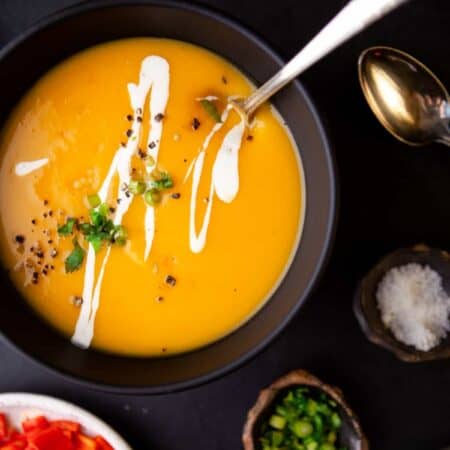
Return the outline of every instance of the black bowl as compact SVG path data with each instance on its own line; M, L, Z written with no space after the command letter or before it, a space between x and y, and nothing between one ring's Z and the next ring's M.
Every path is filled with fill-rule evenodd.
M3 335L13 346L40 363L74 380L102 389L126 393L161 393L187 388L220 376L237 367L253 356L271 341L285 326L302 305L323 268L333 235L336 206L335 176L329 145L317 113L308 96L300 84L295 81L274 98L274 103L290 128L299 147L306 177L306 214L303 232L296 256L284 280L271 299L253 318L230 335L204 348L185 354L164 358L128 358L77 348L38 318L20 297L5 273L1 279L2 299L0 303L0 329ZM260 40L240 26L221 16L198 7L175 3L123 2L108 1L83 4L54 15L32 28L2 50L0 54L0 86L8 86L1 91L0 122L4 122L11 110L28 88L51 67L75 52L106 41L135 36L156 36L184 40L207 48L223 56L233 63L258 84L266 80L282 66L282 60Z

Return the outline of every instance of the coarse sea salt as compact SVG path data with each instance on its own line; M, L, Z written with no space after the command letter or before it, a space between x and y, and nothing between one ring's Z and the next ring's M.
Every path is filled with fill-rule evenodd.
M445 291L442 285L442 278L437 272L429 267L414 263L404 265L390 269L385 275L378 286L376 296L383 323L391 330L396 339L421 351L428 351L439 344L450 329L450 298Z

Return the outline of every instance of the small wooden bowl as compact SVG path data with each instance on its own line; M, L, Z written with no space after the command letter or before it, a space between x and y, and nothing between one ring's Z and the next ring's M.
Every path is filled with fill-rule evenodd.
M277 380L267 388L261 391L255 404L248 413L247 420L244 427L242 439L245 450L258 450L257 435L259 427L263 420L267 418L271 411L272 404L281 396L283 392L294 386L308 386L323 391L335 401L339 407L339 413L342 419L342 427L340 431L340 436L339 445L345 446L350 450L369 450L369 443L362 430L357 417L346 402L340 389L326 384L311 374L303 370L297 370L291 372Z
M384 325L377 304L376 293L379 282L390 269L410 263L417 263L421 265L427 265L440 274L442 278L445 291L450 294L450 255L445 251L420 244L410 248L405 248L397 250L383 258L363 279L357 289L354 301L354 312L362 330L370 341L393 352L401 360L407 362L418 362L450 358L450 334L436 347L426 352L418 350L411 346L406 345L397 340L391 331Z

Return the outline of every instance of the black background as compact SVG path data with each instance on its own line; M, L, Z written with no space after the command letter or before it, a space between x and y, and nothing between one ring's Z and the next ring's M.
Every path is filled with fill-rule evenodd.
M359 415L374 450L434 450L450 443L450 362L440 362L412 365L398 361L389 353L369 343L359 330L351 306L355 286L364 273L384 254L398 247L422 242L450 250L450 150L444 146L433 145L423 149L412 149L394 140L375 120L364 101L357 80L356 62L360 52L371 45L389 45L405 50L424 62L450 87L450 61L448 49L450 40L450 4L448 0L415 0L356 37L305 73L301 78L319 109L334 149L340 178L341 198L340 215L335 247L326 273L307 305L285 331L270 347L242 369L216 382L187 392L157 397L138 397L111 395L87 390L53 375L0 344L0 391L26 391L49 394L69 400L89 409L113 425L136 449L175 450L228 450L241 448L240 433L247 411L254 401L258 391L279 376L294 368L306 368L325 380L341 387ZM208 0L206 4L231 16L262 36L285 58L291 57L345 4L346 0L275 0ZM71 0L0 0L0 45L4 45L40 17L75 2Z

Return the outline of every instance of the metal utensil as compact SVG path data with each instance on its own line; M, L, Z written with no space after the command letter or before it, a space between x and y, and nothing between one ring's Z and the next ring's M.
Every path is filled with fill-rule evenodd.
M258 107L301 73L341 44L395 8L409 0L351 0L290 62L289 62L275 75L247 98L230 102L247 121Z
M361 54L358 66L360 83L366 99L373 112L386 129L402 142L415 146L425 145L436 141L450 146L450 134L449 130L450 110L448 94L444 86L436 76L423 64L411 56L401 51L386 47L374 47L368 49Z

